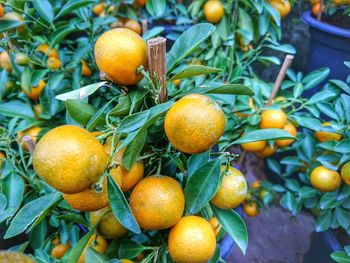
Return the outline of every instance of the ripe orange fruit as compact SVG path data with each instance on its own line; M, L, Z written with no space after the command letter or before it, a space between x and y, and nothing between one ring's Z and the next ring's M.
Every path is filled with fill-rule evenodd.
M181 82L181 79L178 79L170 81L176 86L179 86Z
M270 0L270 4L280 13L281 18L283 18L287 16L290 12L291 10L291 6L289 1L287 0Z
M3 6L0 4L0 17L2 17L5 13Z
M81 72L82 76L91 76L92 74L92 72L90 68L84 60L81 60L82 65L82 69Z
M130 198L130 207L137 221L142 228L148 230L159 230L166 229L176 224L182 216L184 210L185 200L182 189L176 180L167 176L149 176L139 182L132 191Z
M253 142L245 143L241 144L241 146L245 151L252 152L262 151L266 146L266 141L255 141L257 142Z
M330 141L340 141L342 137L341 135L333 132L323 131L316 131L315 134L316 139L321 142ZM324 122L321 126L328 127L332 125L331 122Z
M265 158L269 157L275 153L277 150L278 148L275 144L273 148L270 147L270 145L266 145L266 146L262 151L256 152L256 155L261 158Z
M196 216L185 216L173 227L171 229L169 234L168 241L169 252L171 257L175 262L180 263L201 263L206 262L210 260L214 254L216 247L216 240L214 232L210 224L204 219L200 217Z
M56 244L58 245L54 246L51 252L51 256L58 259L62 258L66 252L67 252L70 247L70 245L69 240L65 245L61 244Z
M89 217L90 221L93 225L98 224L98 231L104 238L109 239L115 239L122 236L127 233L127 229L124 228L115 217L109 207L107 207L102 209L95 212L91 212Z
M105 6L104 2L102 2L94 6L92 10L94 14L96 14L98 16L102 14L104 10Z
M137 21L130 19L129 19L125 22L124 27L129 29L137 33L137 34L141 35L141 26Z
M18 132L17 137L18 135L18 139L19 139L22 146L22 149L27 151L28 149L26 145L23 141L23 137L26 136L31 136L33 140L33 141L35 144L38 140L40 133L42 129L39 127L37 125L26 130Z
M247 183L245 178L243 174L237 169L233 167L229 167L226 172L226 166L221 166L221 172L225 171L225 174L223 178L222 183L218 191L214 197L211 201L211 203L218 207L222 209L231 209L236 207L241 204L244 200L247 193Z
M25 88L21 87L22 91L26 94L27 97L33 100L37 100L39 97L42 91L45 87L46 85L45 81L41 80L40 81L38 85L39 86L34 87L30 87L30 91L26 90Z
M204 15L207 21L214 24L218 23L222 18L224 14L224 9L222 4L221 1L217 0L209 0L204 6Z
M22 253L17 252L13 252L2 250L0 250L0 262L5 263L36 263L36 262L33 258L26 255Z
M20 21L24 21L24 18L19 14L15 12L8 12L3 15L1 19L4 20ZM17 27L18 32L22 32L25 28L25 24L21 25Z
M283 130L289 133L295 137L297 135L297 131L296 127L292 124L288 122L283 128ZM294 141L293 139L289 140L287 139L285 140L276 140L276 145L280 147L285 147L293 143Z
M349 161L343 165L341 169L341 176L343 180L346 184L350 186L350 163ZM1 168L1 163L0 166Z
M78 263L85 263L85 256L87 248L90 247L96 251L97 252L103 254L107 251L108 242L102 237L99 235L93 234L90 238L80 257L78 261Z
M264 129L269 128L276 128L281 129L286 125L287 119L287 115L281 110L266 110L262 112L261 117L260 128Z
M1 68L5 69L9 72L13 71L12 70L12 67L9 54L7 53L9 52L4 51L0 53L0 64Z
M0 172L1 174L1 170L2 164L6 159L5 153L4 155L1 151L0 153Z
M53 57L58 59L59 57L58 53L56 49L57 48L49 48L51 47L47 44L41 44L34 50L37 52L41 52L45 54L45 55L49 57Z
M141 7L145 6L147 2L147 0L136 0L136 4Z
M341 178L340 174L336 171L331 170L323 166L319 166L312 170L312 171L310 175L310 181L312 186L318 190L322 192L330 192L334 191L340 187L341 183Z
M174 147L183 152L191 154L200 153L205 151L212 147L219 139L223 133L226 125L226 121L224 113L217 103L208 97L200 94L190 94L175 102L166 115L164 126L167 137Z
M243 209L246 215L253 217L257 216L259 212L258 210L258 206L256 202L245 202L243 206Z
M257 180L253 182L251 186L253 189L256 189L261 187L261 181L259 180Z
M46 133L37 145L33 154L33 167L38 176L50 185L61 192L71 194L80 192L89 188L91 184L97 181L104 172L108 162L102 146L98 140L89 132L80 127L68 125L64 125L55 128Z
M313 15L317 17L318 15L318 13L320 9L320 5L321 5L319 1L318 3L314 4L312 8L312 11ZM322 8L322 12L323 12L325 7L323 4Z
M95 45L94 53L97 65L100 70L107 74L107 76L116 82L125 85L132 85L137 83L142 77L140 74L137 74L137 70L140 65L147 67L147 46L145 42L137 33L125 28L116 28L106 32L99 37Z
M121 263L132 263L134 262L128 259L121 259L121 261L120 259Z
M220 232L220 231L222 227L220 223L219 222L216 217L212 217L209 221L209 223L214 231L216 238Z
M59 58L53 57L49 57L47 61L47 67L54 70L57 69L59 69L61 66L61 62Z

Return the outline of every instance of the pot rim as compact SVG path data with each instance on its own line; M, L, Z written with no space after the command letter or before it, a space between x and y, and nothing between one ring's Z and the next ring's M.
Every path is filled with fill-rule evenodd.
M311 16L311 11L307 11L302 14L301 18L304 23L319 30L324 31L328 33L347 38L350 38L350 30L349 30L342 28L337 27L326 23L321 22Z

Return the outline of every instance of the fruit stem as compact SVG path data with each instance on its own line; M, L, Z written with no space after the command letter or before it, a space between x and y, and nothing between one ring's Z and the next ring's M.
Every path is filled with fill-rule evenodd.
M103 182L106 175L106 171L99 179L98 181L92 184L92 188L94 192L98 193L102 193L103 191Z

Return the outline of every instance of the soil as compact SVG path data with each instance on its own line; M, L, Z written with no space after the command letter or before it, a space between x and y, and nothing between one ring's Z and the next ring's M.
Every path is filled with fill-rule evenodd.
M342 11L339 11L339 12L331 16L323 15L322 17L322 21L328 24L333 25L337 27L348 29L350 29L350 16L344 15Z

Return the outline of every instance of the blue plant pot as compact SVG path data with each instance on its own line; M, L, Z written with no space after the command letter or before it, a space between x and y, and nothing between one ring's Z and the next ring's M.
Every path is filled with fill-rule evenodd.
M307 69L308 72L315 70L321 67L328 67L331 71L328 79L335 79L346 80L350 70L344 65L344 61L350 61L350 30L348 29L336 27L319 21L311 15L311 11L307 11L301 17L302 21L310 27L310 48ZM314 92L318 89L316 88Z

